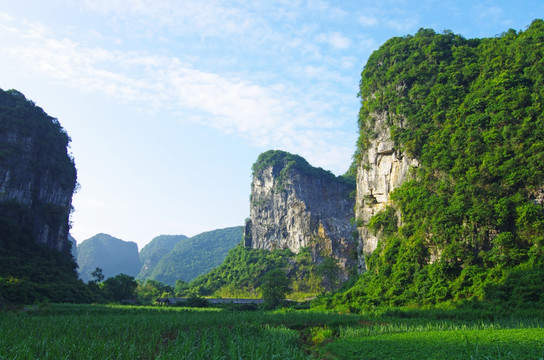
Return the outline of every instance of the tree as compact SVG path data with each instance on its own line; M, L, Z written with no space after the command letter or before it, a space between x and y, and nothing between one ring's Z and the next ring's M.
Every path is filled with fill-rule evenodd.
M326 290L331 291L335 290L338 285L340 281L339 276L340 266L339 268L338 260L332 257L325 257L322 262L318 267L317 272L322 278L322 284Z
M133 277L125 274L120 274L112 278L109 278L102 283L102 289L107 299L114 301L120 301L124 299L132 299L135 295L135 291L138 285L138 284Z
M91 280L95 283L100 283L104 280L105 276L103 275L103 271L101 268L97 267L96 267L94 271L92 273L93 280Z
M289 286L290 282L285 273L280 269L275 269L270 271L263 277L263 281L260 287L263 297L263 298L270 307L275 307L281 303L285 298L290 289Z
M136 295L138 299L143 302L149 303L153 302L158 298L165 298L173 296L174 290L172 287L155 280L148 279L138 282L138 286L136 289Z

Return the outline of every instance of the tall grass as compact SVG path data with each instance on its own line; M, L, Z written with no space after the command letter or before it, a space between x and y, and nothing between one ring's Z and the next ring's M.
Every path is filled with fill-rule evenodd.
M22 313L0 314L0 359L185 359L305 359L306 356L300 347L298 333L285 327L260 323L256 317L251 321L241 313L234 313L214 311L197 311L181 309L139 308L110 308L102 306L55 306L50 308Z
M242 359L306 359L311 358L368 359L544 359L544 316L512 316L491 318L473 313L459 313L443 310L386 309L357 315L309 310L293 310L237 312L211 308L201 309L157 307L133 307L90 305L65 305L54 304L20 311L0 312L0 359Z

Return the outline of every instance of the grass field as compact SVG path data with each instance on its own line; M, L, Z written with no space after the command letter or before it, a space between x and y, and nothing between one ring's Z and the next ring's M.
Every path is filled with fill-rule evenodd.
M500 317L496 314L439 310L394 310L376 311L358 315L305 310L253 311L231 311L219 309L204 309L51 304L46 306L0 312L0 359L316 359L544 359L544 315L539 313L528 313L514 317Z

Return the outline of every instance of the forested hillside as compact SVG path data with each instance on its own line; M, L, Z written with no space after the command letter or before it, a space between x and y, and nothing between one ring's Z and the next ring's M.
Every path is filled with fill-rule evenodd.
M147 278L158 281L173 286L179 280L188 282L200 275L204 274L221 264L227 255L228 251L234 247L242 241L242 226L220 229L199 234L190 238L182 239L175 245L171 251L162 257L151 273Z
M139 279L144 279L150 276L162 257L171 251L178 242L187 238L185 235L161 235L154 238L140 250L139 255L140 263L143 265L137 277Z
M542 249L544 234L544 21L536 20L524 31L510 30L493 38L467 39L449 32L439 34L429 29L422 29L412 36L392 38L371 55L363 71L360 86L361 108L359 118L360 135L356 157L359 169L365 167L364 155L374 134L373 127L378 115L386 117L396 149L418 160L420 165L414 171L414 177L392 193L390 207L372 218L365 226L381 236L378 248L365 260L368 270L352 289L329 300L329 304L349 304L356 307L381 304L426 304L451 300L474 299L500 302L514 306L542 306L544 302L544 253Z

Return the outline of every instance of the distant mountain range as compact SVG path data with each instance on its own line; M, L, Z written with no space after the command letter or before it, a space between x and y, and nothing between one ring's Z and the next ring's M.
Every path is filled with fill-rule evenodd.
M93 279L91 274L97 267L101 268L106 278L115 276L121 273L132 276L140 280L151 279L170 285L175 285L176 280L189 281L208 272L222 263L229 250L241 242L243 229L239 226L205 232L190 238L184 235L160 235L151 240L138 254L137 243L120 240L107 234L98 234L84 241L77 246L77 262L79 266L79 277L86 282Z

